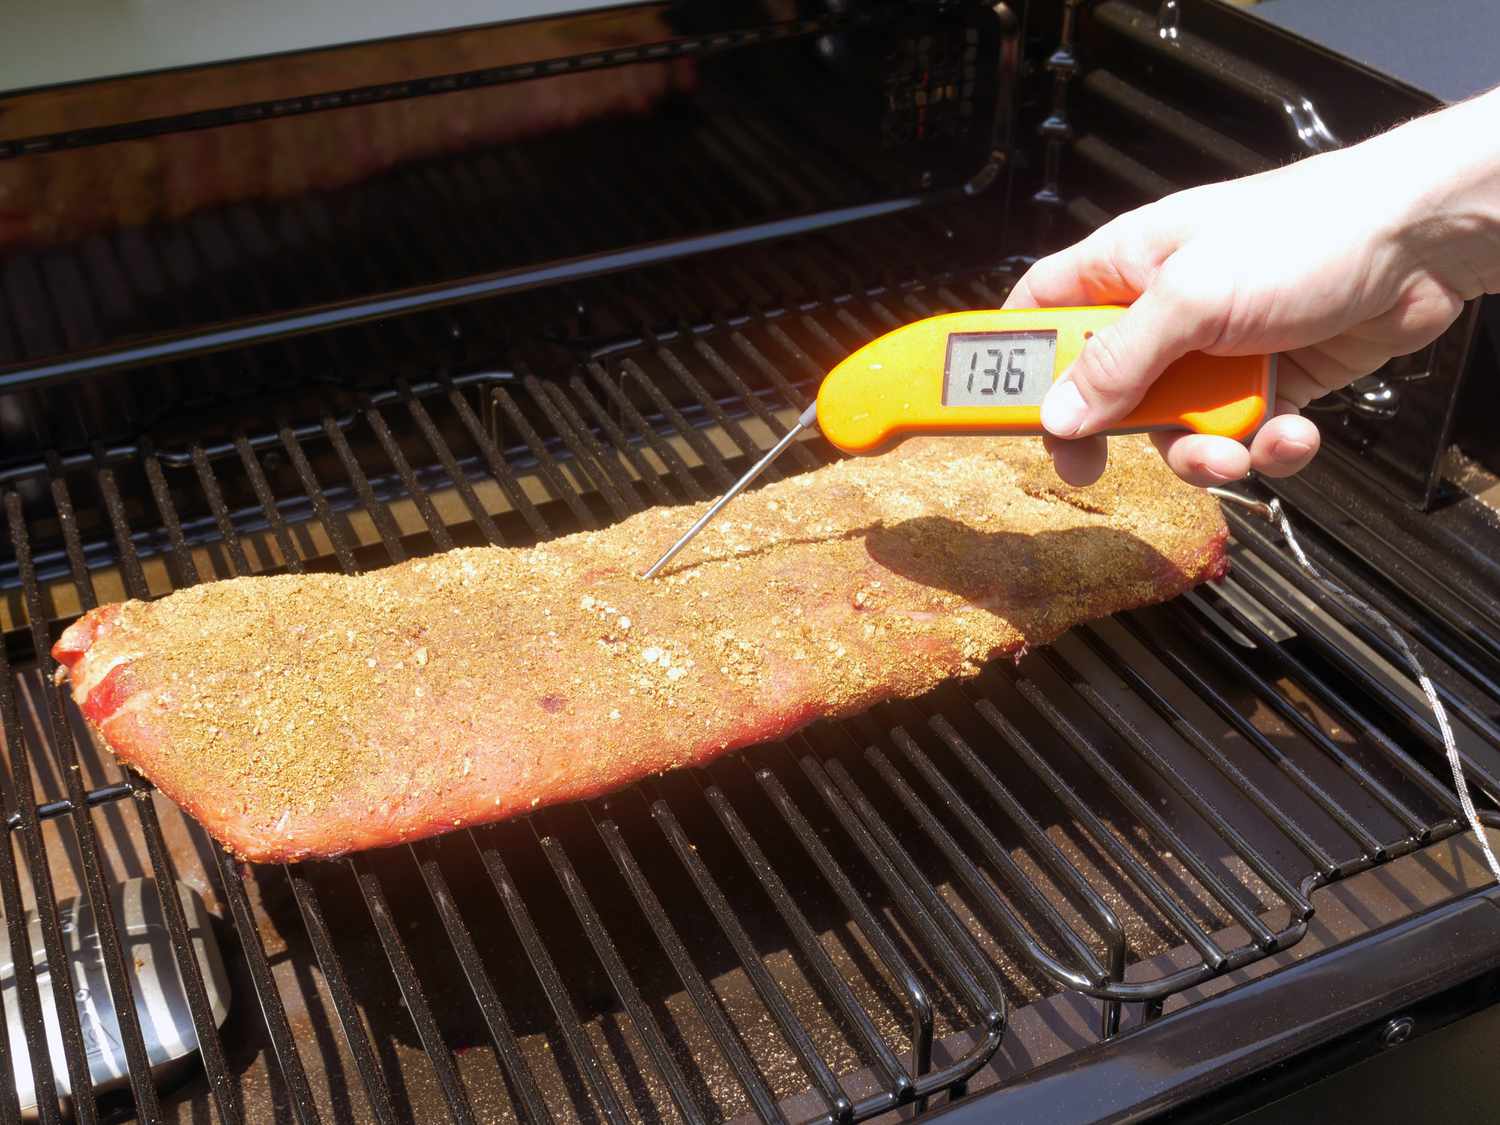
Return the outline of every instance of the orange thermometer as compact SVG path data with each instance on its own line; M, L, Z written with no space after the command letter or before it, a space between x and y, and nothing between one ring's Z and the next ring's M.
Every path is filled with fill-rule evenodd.
M1040 403L1056 378L1074 362L1089 337L1124 314L1123 306L1013 310L974 310L937 316L906 325L872 341L838 364L824 379L815 402L783 438L738 481L642 576L652 578L732 499L747 487L802 431L815 428L844 453L877 454L909 436L922 434L1035 436L1042 434ZM1274 402L1275 356L1218 357L1193 352L1169 366L1129 415L1105 432L1115 434L1160 430L1182 430L1248 440L1269 416Z

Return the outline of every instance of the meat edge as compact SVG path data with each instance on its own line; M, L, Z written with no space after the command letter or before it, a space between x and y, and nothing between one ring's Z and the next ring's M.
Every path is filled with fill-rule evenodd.
M171 767L172 750L153 728L148 708L126 706L143 690L130 683L130 661L119 662L99 676L89 666L89 649L100 638L118 626L123 602L91 610L64 631L51 652L71 678L73 696L90 727L120 761L137 771L208 830L211 835L237 857L257 863L290 862L339 856L376 847L397 846L466 826L474 827L506 820L536 808L594 798L618 790L658 771L653 763L643 763L630 773L537 795L537 804L510 802L494 805L448 796L404 821L394 833L383 823L352 814L320 814L313 831L298 830L268 839L262 825L208 806L193 795ZM1091 588L1088 612L1042 636L1028 638L1027 648L1049 644L1079 621L1103 618L1122 610L1166 601L1204 582L1222 578L1229 568L1227 528L1221 525L1213 536L1180 559L1172 559L1169 573L1121 584ZM772 720L759 726L750 737L724 742L708 741L690 748L686 763L697 765L762 742L786 737L820 719L840 720L901 693L899 687L884 696L853 701L849 707L825 711L814 701L794 700ZM964 660L955 652L948 678L964 676ZM990 653L990 660L1007 654L1019 660L1023 651Z

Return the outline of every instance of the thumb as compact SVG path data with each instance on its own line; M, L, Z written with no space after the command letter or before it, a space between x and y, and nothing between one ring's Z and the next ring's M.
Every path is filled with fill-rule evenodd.
M1218 335L1217 319L1201 300L1182 296L1185 291L1174 283L1170 266L1165 266L1140 297L1115 322L1093 333L1085 342L1077 358L1047 394L1041 410L1042 426L1059 439L1085 437L1107 428L1133 410L1165 367L1189 352L1209 345Z

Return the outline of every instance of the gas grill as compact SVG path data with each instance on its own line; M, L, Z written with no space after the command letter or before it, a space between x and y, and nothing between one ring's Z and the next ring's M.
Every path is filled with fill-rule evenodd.
M495 27L402 27L407 37L150 73L81 76L0 96L0 618L1 797L11 846L0 853L8 1037L0 1035L0 1116L91 1121L858 1121L901 1113L1020 1121L1227 1120L1259 1107L1290 1121L1329 1090L1479 1097L1495 1076L1473 1067L1500 988L1500 913L1450 783L1434 719L1382 633L1325 601L1268 523L1231 508L1233 574L1173 602L1088 625L1011 666L595 801L339 861L281 867L240 864L91 740L47 654L61 627L92 606L236 575L372 568L465 544L521 545L718 493L787 430L832 364L875 335L921 315L998 304L1030 260L1153 196L1355 140L1433 104L1416 90L1213 2L767 3L646 5ZM1245 495L1280 497L1315 563L1406 630L1445 700L1487 826L1500 793L1500 444L1482 418L1494 399L1495 341L1475 306L1435 345L1316 405L1329 447L1300 478L1244 485ZM767 477L807 471L836 455L818 438L797 443ZM1430 1071L1430 1043L1465 1076L1458 1094Z

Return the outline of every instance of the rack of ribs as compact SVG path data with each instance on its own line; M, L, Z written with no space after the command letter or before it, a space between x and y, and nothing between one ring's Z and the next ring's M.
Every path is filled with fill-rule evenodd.
M596 795L898 697L912 697L1055 638L1077 623L1168 598L1226 571L1226 530L1215 500L1177 480L1141 438L1112 441L1112 467L1098 484L1077 490L1059 483L1039 443L1027 439L916 439L879 458L846 460L743 495L659 577L637 577L701 511L697 506L654 508L610 527L521 548L464 548L357 576L313 574L240 577L92 610L65 631L52 650L89 725L118 758L148 778L234 853L254 861L297 861L403 842Z

